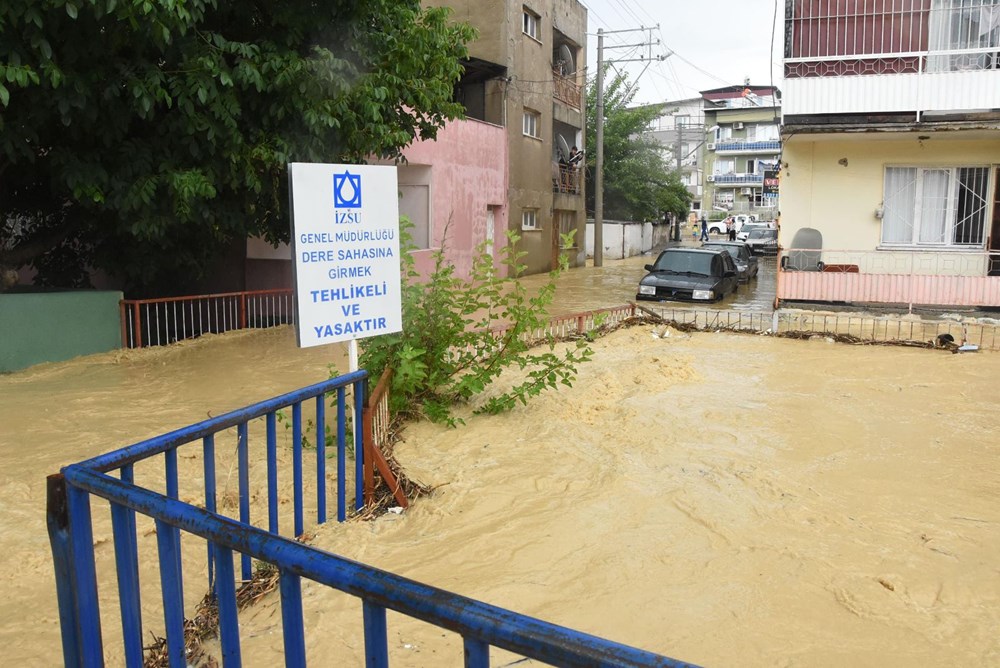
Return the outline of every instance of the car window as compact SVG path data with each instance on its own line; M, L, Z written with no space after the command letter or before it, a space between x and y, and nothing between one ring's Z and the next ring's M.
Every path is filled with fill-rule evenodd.
M765 239L776 238L776 231L771 229L765 228L758 228L750 231L748 238L753 239Z
M742 244L704 244L702 248L717 250L723 250L735 261L744 263L748 262L750 257L749 250Z
M724 251L728 254L735 259L739 253L739 248L727 245L715 244L706 244L701 247L710 250L719 250Z
M713 275L711 260L716 255L700 252L664 252L659 257L654 266L654 271L671 271L681 273L691 273L709 276Z

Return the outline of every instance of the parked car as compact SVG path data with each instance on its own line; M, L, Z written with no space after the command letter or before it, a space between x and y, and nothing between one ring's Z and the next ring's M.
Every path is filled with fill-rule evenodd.
M640 280L636 299L655 301L675 300L682 301L715 301L738 289L739 281L737 267L728 252L712 249L671 248L661 252L655 263L645 265L648 274Z
M708 230L709 234L717 234L724 235L728 233L728 229L727 227L726 220L722 220L720 221L710 221L708 224Z
M750 231L754 229L775 228L777 226L773 222L761 222L753 221L744 223L738 228L737 236L737 240L741 241L745 241L749 235Z
M777 236L778 232L776 229L766 228L756 228L750 231L745 243L754 255L777 255L778 250Z
M739 281L745 282L757 276L758 272L758 263L757 259L750 251L748 247L744 242L734 241L711 241L702 244L702 248L723 250L731 256L737 268Z

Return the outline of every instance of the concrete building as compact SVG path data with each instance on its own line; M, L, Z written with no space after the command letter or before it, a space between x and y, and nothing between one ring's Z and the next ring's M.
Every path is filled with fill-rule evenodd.
M692 198L690 215L694 218L699 217L703 209L704 186L703 184L705 147L709 139L705 131L703 98L698 97L681 100L669 101L663 104L663 113L651 123L647 134L663 146L663 158L671 165L680 172L681 178Z
M587 11L577 0L531 0L515 2L508 0L426 0L425 5L451 7L454 20L467 22L479 29L479 38L468 46L471 58L458 92L469 117L505 127L507 143L507 225L521 236L520 247L527 273L545 272L557 266L559 252L567 252L572 266L584 264L585 202L582 168L561 168L559 162L573 146L584 149L585 107L584 102ZM574 242L564 249L560 234L575 232Z
M777 288L777 300L943 306L1000 306L1000 0L926 0L902 3L875 0L861 9L856 2L830 3L825 0L790 0L786 3L784 76L783 137L780 177L782 210L779 242L783 248Z
M707 139L704 169L705 177L702 207L706 211L723 212L731 214L755 214L762 220L774 220L778 211L778 194L765 186L766 172L776 172L781 148L779 137L780 107L779 92L771 86L756 86L748 84L741 86L732 86L702 91L704 122Z

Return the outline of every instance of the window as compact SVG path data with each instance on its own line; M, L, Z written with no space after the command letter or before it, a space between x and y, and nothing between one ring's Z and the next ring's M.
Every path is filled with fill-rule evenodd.
M885 173L882 230L882 243L886 245L920 245L944 247L982 246L984 241L989 175L989 167L924 168L914 167L887 167Z
M522 230L537 230L537 209L524 209L522 212Z
M997 52L986 52L939 55L933 55L933 52L950 51L971 51L981 49L1000 49L1000 7L993 3L979 0L933 0L930 15L930 41L929 48L932 54L928 58L927 67L930 72L991 69L1000 66Z
M526 7L523 7L523 33L536 40L539 40L539 16L537 15Z
M779 138L779 129L777 125L771 124L759 124L752 126L748 126L747 135L747 140L760 142L765 141L777 141Z
M525 108L523 116L523 133L524 135L536 138L540 138L539 130L540 120L540 113Z
M399 214L408 218L412 226L409 231L411 241L416 249L427 249L431 247L430 221L430 208L429 185L413 184L402 184L398 186L400 195L399 205Z
M726 158L724 159L717 159L714 164L714 174L717 175L735 174L735 166L736 168L735 158Z

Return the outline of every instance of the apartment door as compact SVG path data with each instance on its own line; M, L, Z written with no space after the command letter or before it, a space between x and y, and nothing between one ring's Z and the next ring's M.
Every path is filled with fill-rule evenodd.
M1000 275L1000 166L994 170L994 191L992 211L992 222L988 241L989 257L988 275L993 276Z

